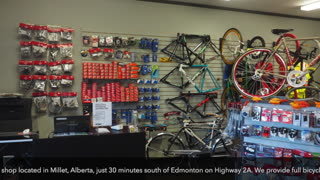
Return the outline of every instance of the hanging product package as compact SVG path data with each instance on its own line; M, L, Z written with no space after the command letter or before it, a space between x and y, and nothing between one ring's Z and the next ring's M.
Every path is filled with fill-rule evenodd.
M77 92L63 92L62 95L62 99L63 107L68 108L78 108L79 106L79 104L77 98Z
M63 108L62 109L61 96L61 92L50 92L49 94L48 111L53 114L59 114L61 113Z
M57 61L59 56L60 50L60 46L57 44L48 44L48 57L49 61L54 62L52 61Z
M33 70L34 74L39 75L46 75L47 71L47 61L33 61Z
M74 60L61 60L61 63L63 68L63 72L66 73L72 73L72 72L74 65Z
M27 90L28 90L32 89L33 85L33 79L32 75L20 75L19 87L22 89Z
M91 47L98 47L99 43L99 39L97 35L92 35L91 38Z
M114 58L115 50L113 49L106 48L103 50L104 54L104 59L113 59Z
M97 58L103 55L103 53L101 49L99 48L91 48L90 47L89 52L92 58Z
M32 42L30 41L20 41L20 54L22 58L30 58L32 53Z
M46 55L47 49L47 44L43 42L32 41L32 51L33 57L40 58L44 57Z
M62 76L61 85L64 87L71 87L73 85L74 77L75 76L63 75Z
M99 39L98 46L101 47L107 46L106 45L106 40L104 36L100 36L98 37Z
M114 45L113 36L110 36L106 37L106 46L111 47Z
M126 59L130 59L131 57L130 53L131 54L129 51L123 51L123 58Z
M61 86L62 76L52 75L49 76L50 87L53 89L57 89Z
M25 60L21 60L19 61L18 70L20 74L31 74L33 67L33 63L34 62Z
M46 89L46 84L47 76L45 75L33 75L33 77L34 85L33 90L38 91L45 91Z
M60 62L56 61L57 62L50 62L48 63L49 69L51 73L51 75L61 75L63 72L62 67Z
M19 26L18 31L18 35L22 38L31 39L32 37L32 35L33 25L24 23L20 23Z
M54 43L54 44L59 42L61 37L60 38L61 28L55 27L48 27L47 29L48 35L47 33L48 42L50 43Z
M60 44L60 50L61 58L65 58L69 59L67 58L72 58L72 54L73 44L69 43L70 44Z
M73 29L69 28L61 28L61 40L70 41L72 41L72 35L74 31Z
M33 30L34 32L34 36L36 40L42 41L46 41L47 39L47 26L34 25Z
M32 94L33 98L33 102L35 105L35 107L37 112L46 112L47 110L47 97L48 93L46 92L35 92Z

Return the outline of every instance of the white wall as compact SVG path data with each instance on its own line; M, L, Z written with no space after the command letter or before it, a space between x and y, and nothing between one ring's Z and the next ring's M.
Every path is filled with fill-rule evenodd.
M0 32L0 51L2 56L0 62L0 92L18 92L18 74L16 70L19 57L18 50L17 27L20 22L24 22L38 24L48 24L72 27L75 29L74 48L74 58L77 62L73 74L77 76L72 90L80 93L81 83L81 59L80 55L81 39L80 31L85 30L101 32L110 32L174 36L178 32L198 34L209 34L215 39L219 39L228 28L234 27L240 30L245 40L249 39L256 35L263 36L268 43L274 41L277 37L269 32L273 28L291 28L295 29L294 33L299 37L306 36L320 36L319 30L320 26L320 21L315 21L269 16L227 11L211 9L180 6L155 3L141 2L133 0L67 0L30 0L26 1L16 0L1 0L0 15L1 19ZM40 130L40 137L47 137L49 133L53 131L53 118L46 115L39 116L34 113L34 128ZM81 108L77 111L71 112L71 114L81 114Z

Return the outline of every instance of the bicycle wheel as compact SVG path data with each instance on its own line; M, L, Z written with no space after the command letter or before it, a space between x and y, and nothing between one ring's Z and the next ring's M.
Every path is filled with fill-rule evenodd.
M241 55L235 63L233 67L232 75L234 84L238 91L244 95L248 97L252 97L257 96L261 98L264 98L272 96L278 93L286 82L287 67L284 61L278 53L272 53L272 50L263 48L256 48L258 49L253 49Z
M222 93L221 98L221 106L222 112L224 112L226 114L228 107L228 103L231 102L240 102L241 95L234 86L230 86L230 87L225 88Z
M240 51L243 47L243 40L241 35L239 31L235 28L229 28L225 33L222 38L220 48L222 59L226 64L233 64L238 56Z
M293 63L298 60L299 57L298 56L300 53L300 42L297 40L290 40L291 39L295 39L297 38L294 34L290 33L286 33L282 35L289 40L285 40L290 53L290 57L291 57ZM283 46L279 48L278 52L283 53L285 53L284 47ZM281 37L280 36L276 42L276 45L280 45L279 44L281 40Z
M315 87L309 86L302 86L304 87L292 88L286 93L286 98L291 101L307 101L311 100L316 101L320 101L320 89Z
M318 40L310 39L312 40L307 40L301 43L301 55L305 57L304 61L308 63L316 57L316 55L320 54L320 44Z
M260 36L256 36L254 37L249 41L248 48L252 48L265 47L265 40Z
M146 147L146 157L149 158L165 158L176 157L180 157L180 155L176 155L172 153L169 152L172 150L184 150L185 148L184 144L183 143L179 138L175 138L175 135L166 133L162 133L164 134L160 134L155 137L150 139L147 144ZM169 148L170 146L170 150Z

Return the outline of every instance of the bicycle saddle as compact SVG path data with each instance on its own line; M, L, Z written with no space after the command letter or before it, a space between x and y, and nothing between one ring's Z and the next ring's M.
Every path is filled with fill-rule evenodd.
M273 29L270 31L274 34L278 35L292 31L294 30L292 29Z

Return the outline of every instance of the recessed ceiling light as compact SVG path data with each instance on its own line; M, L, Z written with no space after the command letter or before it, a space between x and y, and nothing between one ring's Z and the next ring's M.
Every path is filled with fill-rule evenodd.
M313 10L318 9L320 8L320 1L319 1L309 4L301 6L300 10L301 9L303 11L309 11Z

